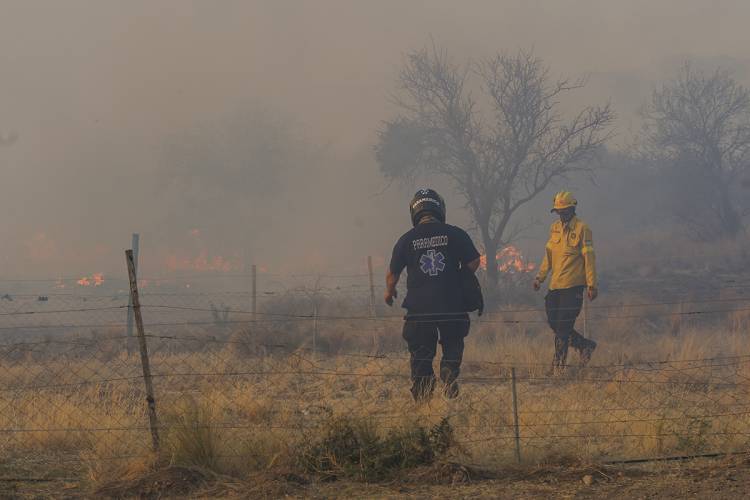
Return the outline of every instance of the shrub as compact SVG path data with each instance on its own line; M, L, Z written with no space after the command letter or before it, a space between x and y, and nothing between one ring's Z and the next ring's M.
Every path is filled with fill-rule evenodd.
M330 480L344 477L367 481L375 481L384 479L399 471L433 463L437 458L447 453L453 445L453 430L447 419L430 428L414 423L382 433L378 433L372 421L365 418L339 417L331 420L326 426L318 439L314 439L305 446L300 458L302 467L308 472L316 474Z

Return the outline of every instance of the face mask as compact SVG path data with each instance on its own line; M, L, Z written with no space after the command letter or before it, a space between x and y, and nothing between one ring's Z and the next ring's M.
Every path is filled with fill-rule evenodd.
M560 218L563 223L567 223L568 222L574 217L575 213L573 210L562 210L557 213L559 214Z

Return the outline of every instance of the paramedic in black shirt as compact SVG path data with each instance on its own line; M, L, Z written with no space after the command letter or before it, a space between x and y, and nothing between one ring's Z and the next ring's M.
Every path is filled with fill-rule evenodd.
M446 208L443 198L431 188L417 191L410 205L411 219L414 227L400 238L394 248L386 280L385 303L391 306L397 294L396 287L403 269L407 269L407 292L402 305L407 311L402 334L409 346L412 385L411 392L417 402L429 399L436 385L436 380L432 365L438 342L442 345L442 358L440 364L440 379L445 384L444 393L451 399L458 395L458 378L464 347L464 338L469 332L470 322L464 306L461 290L461 271L463 267L474 273L479 266L480 255L465 230L445 223Z

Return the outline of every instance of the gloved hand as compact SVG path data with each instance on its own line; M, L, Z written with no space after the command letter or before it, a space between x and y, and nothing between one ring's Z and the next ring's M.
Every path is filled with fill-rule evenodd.
M384 294L384 299L385 303L389 306L393 306L393 299L397 297L398 296L398 292L394 289L393 291L387 290Z

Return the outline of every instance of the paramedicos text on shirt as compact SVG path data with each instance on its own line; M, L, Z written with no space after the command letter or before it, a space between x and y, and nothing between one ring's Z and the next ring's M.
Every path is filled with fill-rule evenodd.
M441 246L448 246L448 235L441 235L439 236L435 236L428 238L424 238L413 240L412 242L414 250L429 248L433 248Z

